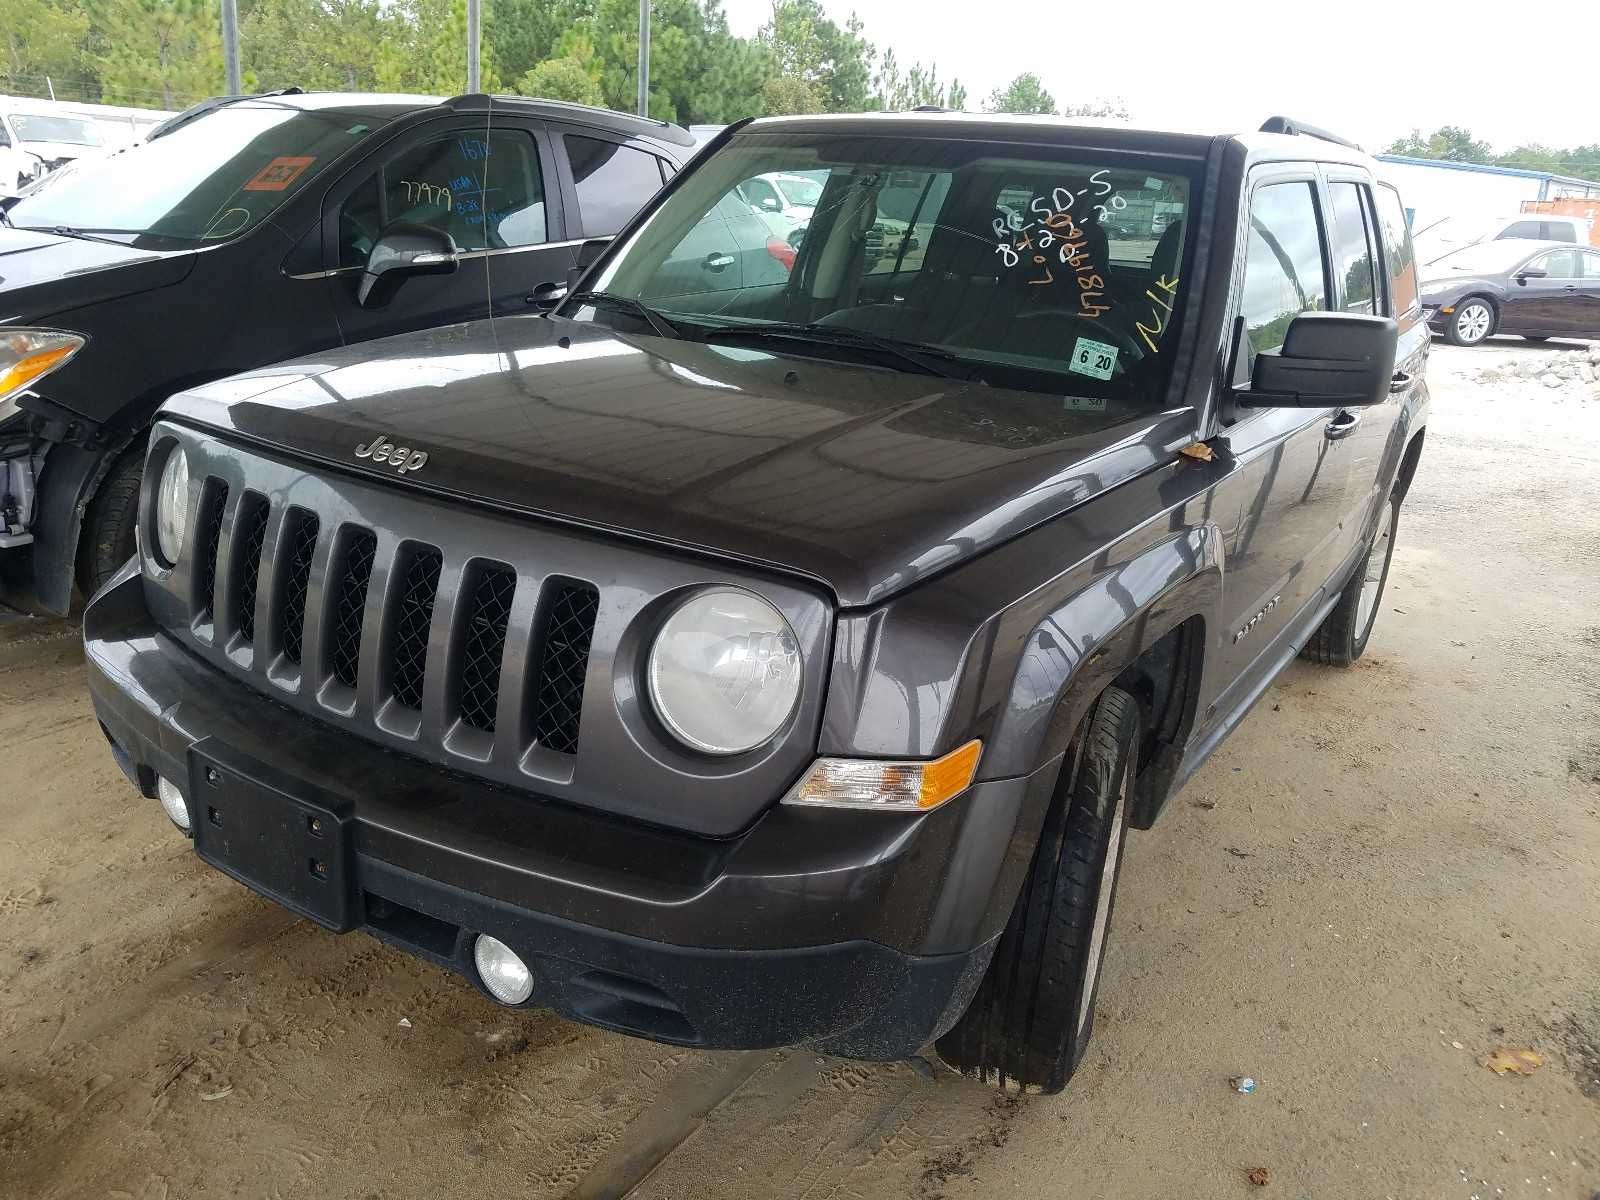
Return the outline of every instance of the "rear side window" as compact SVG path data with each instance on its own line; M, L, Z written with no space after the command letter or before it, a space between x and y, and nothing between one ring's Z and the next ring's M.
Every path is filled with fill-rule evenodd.
M1587 279L1600 279L1600 252L1590 251L1584 251L1582 255L1582 265L1583 277Z
M1374 194L1379 227L1382 236L1383 254L1389 284L1390 316L1400 317L1418 306L1418 280L1410 228L1397 191L1388 185L1379 185Z
M1519 221L1508 226L1499 236L1497 240L1522 238L1527 239L1540 239L1546 236L1542 227L1545 223L1534 221Z
M1242 307L1250 345L1256 353L1275 350L1282 346L1290 324L1300 313L1326 308L1327 291L1318 210L1313 186L1308 181L1265 185L1254 192L1251 201Z
M1542 222L1543 232L1542 236L1546 240L1569 242L1576 242L1576 238L1571 223L1567 222L1548 222Z
M608 237L614 235L662 187L662 169L655 155L612 142L576 135L566 135L564 140L575 183L585 237Z
M1336 277L1343 283L1343 311L1370 315L1374 313L1377 287L1373 247L1369 226L1365 187L1354 183L1337 182L1330 185L1334 212L1333 263Z

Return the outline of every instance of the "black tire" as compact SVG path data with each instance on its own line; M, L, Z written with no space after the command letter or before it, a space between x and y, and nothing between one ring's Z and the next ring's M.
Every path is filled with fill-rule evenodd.
M102 481L87 510L79 540L77 571L77 584L85 600L91 597L107 579L135 553L138 504L144 457L142 445L121 455Z
M1446 329L1446 337L1453 345L1465 347L1478 345L1496 332L1498 324L1498 313L1493 301L1481 296L1471 296L1459 302ZM1487 316L1486 324L1480 320L1479 312Z
M967 1011L936 1044L940 1057L954 1068L1005 1088L1008 1083L1049 1095L1061 1091L1083 1057L1092 1030L1094 1005L1133 791L1141 722L1139 704L1128 692L1109 687L1087 719L1076 753L1066 764L1027 877L990 964Z
M1336 605L1302 650L1303 657L1325 665L1347 667L1359 659L1364 651L1380 610L1392 556L1400 505L1399 499L1390 496L1384 514L1367 545L1367 552L1342 591ZM1362 595L1368 582L1376 583L1376 591L1370 597L1370 602L1363 610Z

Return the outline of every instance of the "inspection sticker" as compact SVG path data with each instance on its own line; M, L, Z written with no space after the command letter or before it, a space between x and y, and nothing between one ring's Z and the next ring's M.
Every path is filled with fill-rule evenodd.
M1102 380L1110 380L1115 370L1119 353L1118 347L1083 337L1078 337L1072 350L1068 366L1070 371Z
M315 160L315 156L283 156L273 159L241 188L245 191L285 191Z

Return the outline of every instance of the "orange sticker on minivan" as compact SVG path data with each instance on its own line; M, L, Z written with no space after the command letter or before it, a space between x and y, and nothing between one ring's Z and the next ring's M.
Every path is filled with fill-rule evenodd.
M246 191L281 191L287 189L315 160L315 156L286 156L273 159L242 187Z

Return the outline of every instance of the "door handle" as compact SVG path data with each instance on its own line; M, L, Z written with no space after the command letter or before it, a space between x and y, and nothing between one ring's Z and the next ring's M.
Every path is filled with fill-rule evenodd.
M1355 431L1361 420L1361 413L1342 410L1339 414L1325 426L1325 435L1328 440L1333 441L1339 440L1348 436Z
M1413 384L1413 378L1410 374L1403 372L1395 372L1391 379L1388 390L1391 394L1405 391Z
M533 305L552 304L561 300L567 295L568 289L564 284L553 282L546 282L537 286L531 293L524 297L526 304Z
M714 272L719 272L734 264L735 258L728 254L710 253L701 261L704 269Z

